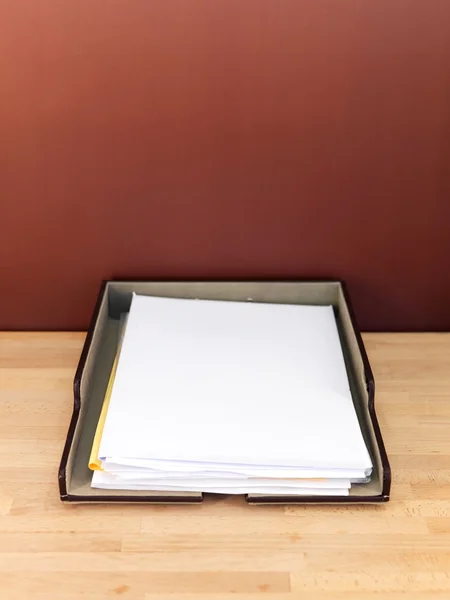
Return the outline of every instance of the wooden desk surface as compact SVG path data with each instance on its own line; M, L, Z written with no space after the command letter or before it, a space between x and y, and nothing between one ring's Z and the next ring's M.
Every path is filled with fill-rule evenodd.
M248 507L241 498L195 506L158 507L146 506L65 506L58 500L57 469L72 409L72 380L84 337L78 333L0 333L0 599L5 600L96 600L119 598L126 600L252 600L262 594L271 599L363 600L378 593L384 600L450 598L450 334L372 334L364 336L375 375L377 410L393 471L392 501L379 507Z

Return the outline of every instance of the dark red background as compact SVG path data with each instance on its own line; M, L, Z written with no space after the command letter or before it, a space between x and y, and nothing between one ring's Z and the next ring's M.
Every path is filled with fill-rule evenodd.
M449 0L38 0L13 0L0 3L0 271L1 275L0 328L31 329L86 328L101 279L117 277L163 278L289 278L330 276L347 279L362 329L450 329L450 4Z

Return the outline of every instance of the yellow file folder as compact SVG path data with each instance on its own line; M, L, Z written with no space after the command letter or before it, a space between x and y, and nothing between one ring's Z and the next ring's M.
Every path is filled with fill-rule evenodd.
M102 463L98 456L106 418L108 410L116 373L122 343L126 325L126 315L121 321L121 330L119 336L119 342L116 355L111 372L103 403L94 438L89 461L89 469L103 471Z

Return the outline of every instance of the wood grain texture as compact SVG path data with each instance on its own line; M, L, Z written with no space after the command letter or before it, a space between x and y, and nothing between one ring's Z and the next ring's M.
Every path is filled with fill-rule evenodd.
M262 595L272 599L361 600L380 594L384 600L450 598L450 334L369 334L364 336L375 375L377 410L393 471L392 501L386 505L373 507L248 507L242 499L214 500L200 506L68 506L60 504L57 485L57 469L72 408L72 380L84 337L81 333L0 333L0 598L10 600L96 600L120 598L127 600L251 600Z

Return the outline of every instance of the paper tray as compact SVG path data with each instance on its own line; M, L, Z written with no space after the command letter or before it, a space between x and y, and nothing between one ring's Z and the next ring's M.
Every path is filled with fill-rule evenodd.
M374 465L371 481L365 484L352 485L349 496L284 496L248 494L245 500L250 504L319 504L379 503L389 500L391 477L389 464L375 412L374 399L374 379L360 334L358 330L345 284L339 281L255 282L189 282L107 281L102 285L74 379L74 408L59 469L59 485L61 501L82 503L88 502L151 503L199 503L209 496L201 493L106 490L90 488L92 473L88 468L89 454L117 347L120 315L129 310L133 292L155 296L219 300L265 302L294 304L333 305L343 348L352 395L362 431Z

